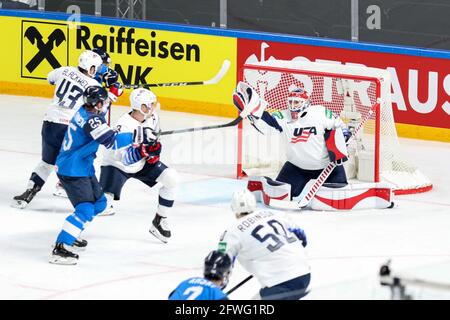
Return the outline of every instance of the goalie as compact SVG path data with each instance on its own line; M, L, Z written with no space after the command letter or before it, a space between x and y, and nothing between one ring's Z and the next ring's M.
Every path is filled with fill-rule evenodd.
M275 180L265 177L249 177L248 189L254 193L260 201L269 204L270 199L285 200L299 200L303 198L306 185L314 182L331 161L334 161L337 165L327 179L324 185L310 204L310 208L320 210L351 209L356 206L374 208L373 201L362 201L366 198L370 198L366 191L373 188L377 199L380 186L370 184L348 185L346 174L343 164L348 158L346 143L352 135L342 120L328 109L321 105L312 105L308 93L300 87L294 87L288 92L287 101L288 115L280 112L273 116L265 110L267 102L261 99L253 88L241 81L233 94L233 102L241 112L241 118L247 117L254 125L261 120L266 124L280 133L287 142L287 159ZM349 200L358 194L367 194L357 203ZM382 206L391 205L390 195L387 200L382 202ZM374 205L378 207L378 199ZM383 192L390 192L383 188Z

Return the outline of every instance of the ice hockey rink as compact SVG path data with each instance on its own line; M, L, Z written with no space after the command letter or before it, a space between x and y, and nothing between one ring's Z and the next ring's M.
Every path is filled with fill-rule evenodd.
M0 299L165 299L178 283L189 277L201 275L204 256L216 247L221 234L234 218L228 206L233 191L244 188L247 181L233 179L234 167L229 161L234 160L234 128L214 130L203 133L202 139L172 135L163 137L162 160L179 170L181 178L174 207L170 214L172 237L168 244L161 243L148 232L157 204L157 187L151 190L139 182L131 180L125 185L120 202L115 202L116 215L96 218L82 236L90 242L87 251L81 252L78 266L53 265L48 263L53 243L65 219L73 210L68 199L52 196L57 177L53 173L44 188L24 211L10 207L12 197L23 192L30 174L40 158L41 141L40 130L43 116L50 99L0 95L0 173ZM307 250L312 270L311 293L304 299L391 299L389 288L380 286L378 274L381 265L390 259L392 271L396 274L442 283L450 284L450 143L400 139L405 157L433 181L433 191L421 194L398 196L394 209L345 212L281 212L289 215L306 231L308 238ZM162 130L226 123L231 119L161 111ZM450 299L450 291L436 290L419 287L406 287L414 299ZM253 299L259 288L258 281L252 279L230 295L230 299ZM249 275L237 263L230 279L228 290ZM128 108L114 106L112 122Z

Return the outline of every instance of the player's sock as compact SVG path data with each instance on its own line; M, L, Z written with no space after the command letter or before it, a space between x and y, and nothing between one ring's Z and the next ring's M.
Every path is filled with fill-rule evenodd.
M37 193L42 189L39 185L33 184L35 185L30 188L29 188L22 194L14 197L13 199L14 201L13 206L22 209L26 207L32 200Z
M52 252L52 256L50 258L49 262L55 264L69 265L73 265L77 264L77 263L79 256L71 251L67 250L67 246L63 243L56 243L56 244Z
M164 217L156 213L149 231L152 234L160 240L165 243L167 243L169 238L171 237L171 233L169 229L167 221L167 217Z

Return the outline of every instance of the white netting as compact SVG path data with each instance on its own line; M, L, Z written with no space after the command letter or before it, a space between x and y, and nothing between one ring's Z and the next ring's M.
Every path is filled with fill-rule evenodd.
M380 101L380 112L371 117L357 136L356 143L348 147L352 158L345 164L348 177L363 181L375 181L375 160L377 152L379 153L379 180L391 182L399 190L417 190L431 186L430 181L414 167L406 163L402 158L393 115L390 96L390 75L386 70L356 66L347 66L331 64L323 64L299 61L269 60L244 66L243 80L254 87L261 97L269 103L269 112L276 116L277 111L288 117L286 99L289 89L294 86L301 87L310 93L312 105L323 105L340 116L350 129L356 127L362 117L363 119L376 103ZM243 171L248 175L267 175L275 177L285 160L285 141L276 131L259 122L258 127L264 134L258 133L246 120L242 132L242 165ZM376 128L377 117L381 126L377 132ZM379 136L379 148L375 143Z

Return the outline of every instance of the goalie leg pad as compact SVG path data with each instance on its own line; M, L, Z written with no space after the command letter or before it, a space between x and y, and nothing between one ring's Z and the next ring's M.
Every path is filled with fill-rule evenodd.
M338 184L329 184L325 183L319 190L310 203L310 208L313 210L323 210L328 211L362 209L378 209L391 208L393 204L393 194L392 187L390 184L383 182L373 183L350 184L340 188Z
M249 181L247 187L256 197L257 201L262 202L267 205L269 205L270 199L284 200L289 201L291 196L291 187L289 184L277 181L272 179L268 177L249 177Z

